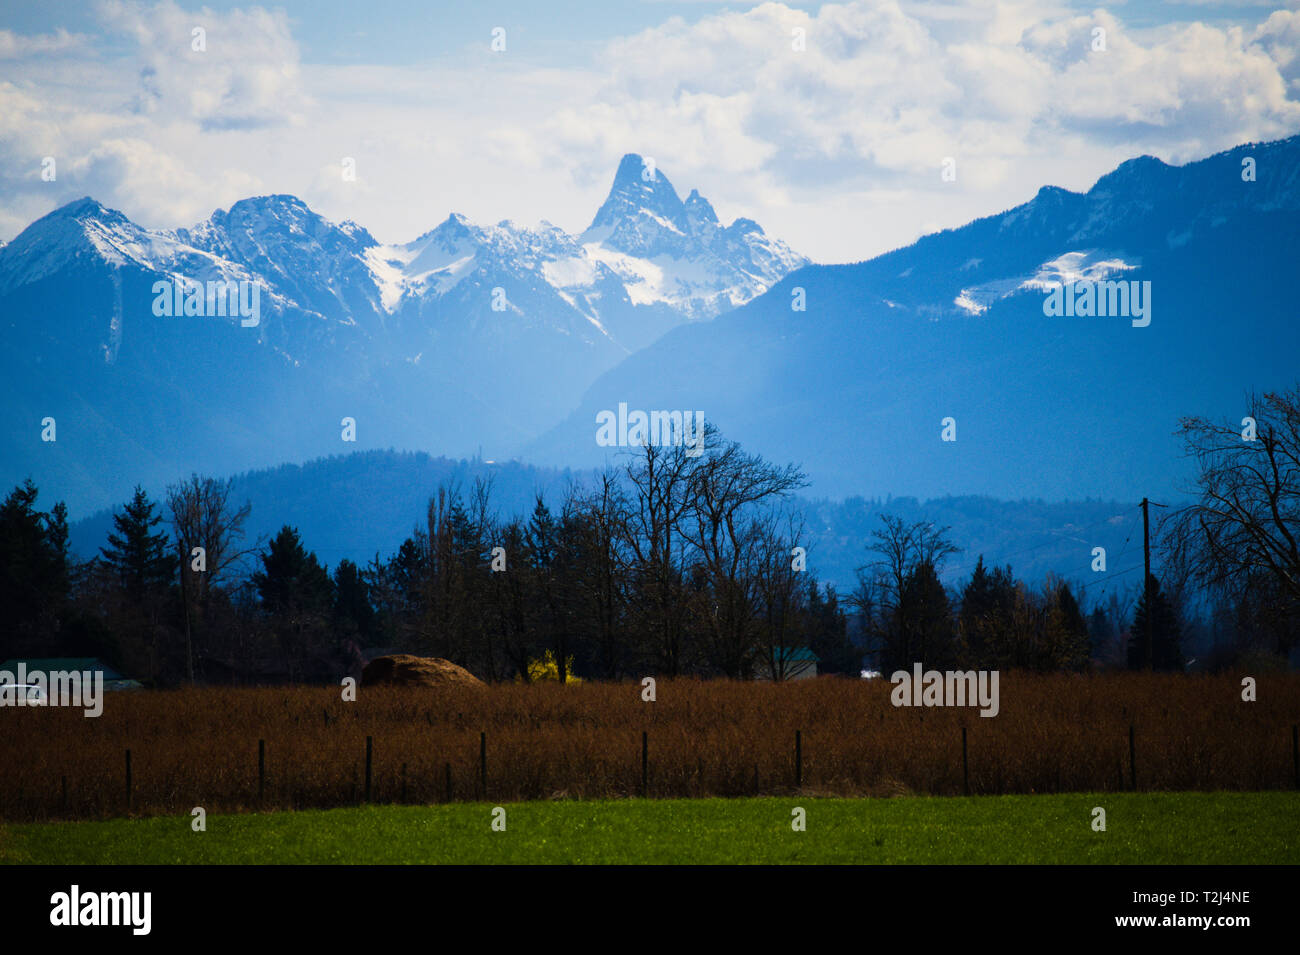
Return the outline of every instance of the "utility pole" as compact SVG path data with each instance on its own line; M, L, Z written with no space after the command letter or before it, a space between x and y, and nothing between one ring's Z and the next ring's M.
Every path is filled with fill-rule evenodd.
M1145 496L1140 503L1143 511L1144 535L1144 570L1143 603L1145 610L1144 631L1144 669L1151 671L1153 663L1152 636L1152 612L1150 586L1151 573L1150 568L1149 519L1149 501Z
M1146 614L1143 637L1144 641L1145 669L1149 671L1153 668L1153 661L1152 618L1153 614L1152 599L1150 584L1151 579L1150 558L1149 523L1149 506L1165 507L1166 505L1153 502L1144 497L1141 503L1143 512L1144 534L1144 571L1143 602Z
M188 569L187 562L187 556L182 542L181 549L181 593L184 606L186 641L187 674L190 685L194 685L194 678L190 607L187 584Z

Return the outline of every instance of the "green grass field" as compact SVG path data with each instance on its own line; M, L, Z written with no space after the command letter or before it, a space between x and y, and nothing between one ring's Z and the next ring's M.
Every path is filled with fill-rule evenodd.
M811 797L642 801L560 801L505 804L506 831L493 831L491 803L420 806L376 806L333 810L209 816L205 832L192 832L190 816L0 826L0 862L15 864L343 864L832 863L946 863L1261 864L1300 863L1300 793L1260 793L1083 794L950 798L829 799ZM1092 830L1093 806L1106 809L1106 832ZM792 830L792 808L806 809L806 832Z

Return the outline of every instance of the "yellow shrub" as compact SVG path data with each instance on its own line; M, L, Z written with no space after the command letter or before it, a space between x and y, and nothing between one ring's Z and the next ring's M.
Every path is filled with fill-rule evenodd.
M552 651L546 649L541 659L530 660L528 664L528 673L530 682L559 682L559 670L558 663ZM573 658L570 654L567 660L566 684L583 683L581 679L572 672ZM522 682L522 678L516 676L516 682Z

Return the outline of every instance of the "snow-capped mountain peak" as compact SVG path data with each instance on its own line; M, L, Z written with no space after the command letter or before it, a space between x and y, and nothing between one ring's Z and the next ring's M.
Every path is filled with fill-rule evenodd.
M635 227L638 220L648 220L679 234L685 234L689 229L684 205L666 175L651 160L629 152L620 162L609 195L597 212L588 230L609 229L613 240L617 241L616 236L635 237Z
M566 412L596 377L679 324L716 316L757 296L805 260L743 219L724 229L709 203L694 190L683 203L665 173L632 154L624 159L594 227L576 236L546 222L529 227L508 219L484 226L457 212L406 244L381 243L356 221L334 223L293 195L277 194L246 198L188 228L151 231L90 198L77 199L35 222L0 252L0 296L15 327L32 324L31 316L57 316L41 325L52 354L78 350L106 367L188 367L189 358L144 356L153 348L236 349L241 355L367 393L382 376L399 376L416 404L436 399L464 420L496 416L514 434L539 428ZM250 326L228 311L160 316L153 309L158 281L208 284L206 300L217 282L258 291L258 319ZM57 304L64 288L80 288L91 305L70 311ZM516 402L502 404L504 394L523 396ZM462 392L445 395L453 381Z
M334 224L294 195L275 194L246 198L193 226L172 231L149 231L87 196L66 204L32 225L5 249L0 266L0 288L10 288L56 270L79 254L89 254L115 269L130 266L166 275L260 279L272 297L309 314L348 324L372 325L393 314L447 294L469 277L491 289L517 282L526 287L548 287L603 335L612 336L624 351L640 347L677 322L711 317L751 299L807 260L765 234L751 219L738 219L725 228L708 200L693 188L683 202L665 172L650 159L630 152L620 161L609 193L587 230L576 237L545 221L533 229L508 220L484 227L455 212L410 243L382 245L356 221ZM667 310L653 317L638 317L638 308Z
M108 208L92 198L84 197L68 203L36 221L4 248L0 260L0 294L47 279L82 263L95 264L111 273L125 268L165 274L187 273L202 279L221 277L242 270L190 245L178 233L148 230L135 224L119 211Z
M634 303L643 304L662 302L691 318L711 318L762 293L787 273L808 263L781 242L768 239L755 221L740 218L724 229L709 201L693 188L683 203L665 172L649 159L633 153L622 157L609 194L581 239L586 256L618 276Z
M461 213L451 213L442 223L409 243L386 245L358 239L356 253L371 276L382 312L419 310L472 278L474 284L508 291L511 281L530 288L547 286L604 336L612 337L624 351L643 346L676 321L709 318L756 297L790 271L808 262L778 241L769 239L752 219L739 219L724 229L709 202L694 189L683 203L664 172L637 154L627 154L619 164L611 190L588 229L576 237L545 221L531 228L507 219L490 226L478 226ZM637 308L667 309L671 316L638 319Z
M684 204L685 213L692 232L697 232L706 226L718 224L718 219L715 211L712 206L696 189L692 189Z

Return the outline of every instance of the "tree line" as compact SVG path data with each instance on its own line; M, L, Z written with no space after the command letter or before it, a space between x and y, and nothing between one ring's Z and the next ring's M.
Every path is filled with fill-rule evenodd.
M490 480L437 487L419 524L391 555L325 568L292 526L265 542L244 539L249 507L232 501L232 482L195 475L168 488L163 502L152 501L141 487L113 516L113 529L96 558L79 562L69 554L66 507L40 511L32 481L15 488L0 506L0 598L10 614L0 656L98 656L155 686L197 682L331 682L360 668L363 648L383 648L445 657L491 681L527 680L544 654L559 677L614 679L643 674L787 678L796 666L793 650L811 649L821 672L856 675L863 665L887 674L912 667L1082 671L1099 666L1180 670L1189 662L1184 637L1193 628L1228 637L1212 666L1233 664L1242 652L1284 657L1300 638L1300 392L1299 388L1250 400L1251 432L1193 417L1181 422L1185 444L1201 466L1190 504L1173 509L1157 533L1162 566L1135 598L1086 607L1084 592L1053 577L1034 587L980 557L969 579L953 589L941 583L944 561L958 551L944 528L882 514L852 591L842 596L808 569L803 518L792 496L808 482L798 467L773 465L708 427L701 455L681 445L641 447L591 485L571 486L553 502L538 496L530 514L497 515Z
M792 493L807 482L797 467L772 465L709 429L700 455L683 445L644 446L620 469L607 471L593 487L570 486L557 502L538 496L531 513L499 517L493 506L491 481L477 479L470 488L441 485L431 497L422 521L392 554L360 565L345 558L330 572L289 525L267 542L243 539L248 510L231 502L231 482L196 476L169 488L164 503L153 502L141 487L113 517L114 530L95 559L77 563L67 553L66 516L44 515L35 507L36 489L29 481L10 495L0 516L0 536L14 574L3 582L5 590L25 588L23 567L43 572L44 563L21 560L22 549L40 550L63 576L49 582L37 604L49 611L11 634L3 655L59 653L104 656L129 673L163 685L186 681L327 682L358 669L362 648L388 648L449 658L488 680L529 679L530 665L549 651L562 681L571 673L607 680L643 673L786 677L795 665L793 650L808 648L819 657L822 672L856 672L860 657L848 639L846 611L834 589L807 570Z
M1083 610L1084 595L1065 580L1051 575L1037 588L1015 577L1010 566L987 566L981 554L969 579L956 589L946 588L939 578L945 558L958 551L940 527L884 515L869 549L876 558L859 570L857 587L849 598L865 637L864 646L882 674L909 669L917 662L927 669L960 669L1082 672L1094 668L1145 669L1142 638L1150 629L1156 650L1151 667L1157 670L1183 670L1182 622L1155 578L1150 595L1139 598L1131 623L1113 593L1109 604L1097 603L1089 615Z

